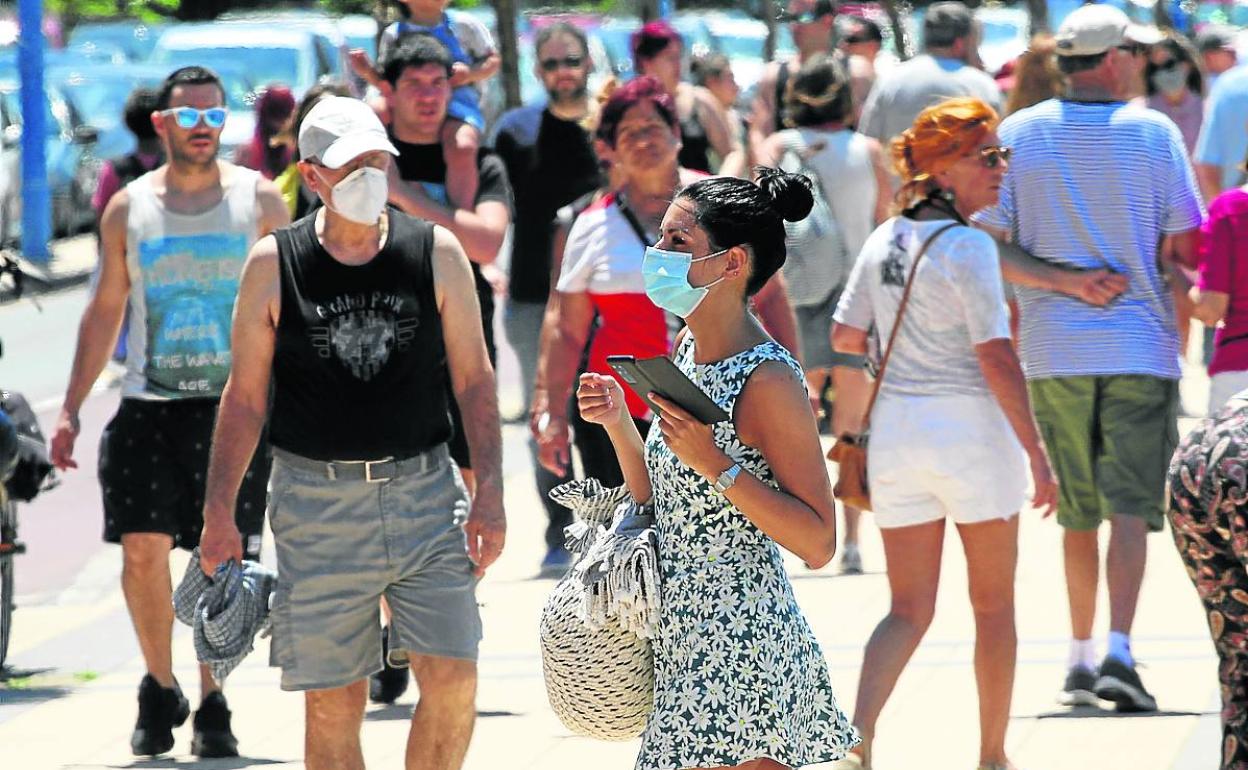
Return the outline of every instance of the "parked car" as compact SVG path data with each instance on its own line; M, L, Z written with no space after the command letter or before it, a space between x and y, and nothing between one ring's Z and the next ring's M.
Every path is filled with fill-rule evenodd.
M380 27L376 19L371 16L361 14L345 15L337 20L338 26L350 49L358 48L364 50L372 60L376 61L377 51L377 40L380 31Z
M141 62L147 59L165 25L134 21L119 21L115 22L92 22L75 25L70 33L68 42L71 47L90 43L97 44L105 44L121 49L130 62Z
M1029 43L1029 16L1025 8L996 6L998 7L981 7L974 13L982 29L979 52L985 71L991 74L997 73L1006 62L1014 59L1026 51Z
M93 153L102 160L117 158L133 151L136 142L124 122L124 105L131 92L139 86L158 87L167 75L167 69L150 65L128 64L112 67L60 67L47 70L47 81L57 84L66 99L84 122L94 127L99 134Z
M93 225L94 216L91 204L98 176L100 161L93 152L98 133L94 127L84 123L57 85L45 86L47 111L45 117L47 128L47 178L52 200L52 227L54 235L67 235L88 229ZM18 83L12 81L0 82L0 145L5 153L19 156L23 124ZM10 243L20 237L21 177L20 172L14 175L5 193L7 197L0 201L0 242Z
M279 82L289 85L298 99L315 83L333 79L332 52L318 42L317 36L309 30L239 22L212 22L180 25L168 28L160 37L150 59L152 63L171 68L194 64L220 69L224 65L236 65L247 72L251 81L261 87L270 83Z
M288 29L307 30L315 36L314 41L318 54L328 65L327 79L348 83L350 79L349 51L350 46L336 18L318 10L278 9L228 13L221 16L218 21L225 22Z

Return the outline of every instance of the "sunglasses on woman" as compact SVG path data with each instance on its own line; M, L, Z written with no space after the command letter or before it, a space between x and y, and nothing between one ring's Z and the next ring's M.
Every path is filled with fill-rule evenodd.
M560 67L572 69L581 68L583 61L583 57L575 55L570 55L562 58L553 58L542 60L541 65L543 71L550 73L557 71Z
M1178 66L1183 63L1181 60L1172 58L1164 62L1154 65L1156 71L1168 71Z
M179 107L160 111L163 116L173 115L178 126L185 130L193 129L202 121L209 129L217 129L223 127L227 114L227 109L222 107L215 107L202 110L190 107Z
M981 148L979 153L980 161L985 168L991 169L1008 162L1012 153L1012 149L1004 146L988 146Z

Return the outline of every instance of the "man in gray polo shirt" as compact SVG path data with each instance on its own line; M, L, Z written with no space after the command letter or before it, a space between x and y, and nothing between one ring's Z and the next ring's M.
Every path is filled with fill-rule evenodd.
M962 2L940 2L930 6L924 18L924 53L895 67L876 81L862 110L858 131L886 144L894 137L911 127L916 116L925 108L952 97L967 96L980 98L999 111L1002 96L994 80L974 65L978 62L979 31L968 8Z
M1177 440L1178 341L1171 295L1159 262L1164 255L1190 264L1202 212L1194 177L1177 126L1158 112L1134 107L1124 99L1139 73L1127 16L1110 5L1087 5L1070 14L1056 36L1059 67L1070 81L1067 94L1012 114L998 128L1001 143L1014 151L997 206L977 213L976 222L1008 233L1026 252L1052 264L1084 270L1108 269L1129 279L1126 291L1107 306L1096 307L1041 289L1020 287L1021 357L1035 415L1062 487L1057 519L1064 530L1064 558L1072 631L1068 675L1059 701L1069 705L1114 701L1121 711L1153 711L1157 704L1137 676L1129 638L1147 558L1147 532L1162 530L1165 474ZM1110 523L1106 563L1111 631L1105 656L1099 663L1091 636L1095 618L1100 565L1097 533L1102 522ZM1167 238L1173 246L1159 255L1159 244Z

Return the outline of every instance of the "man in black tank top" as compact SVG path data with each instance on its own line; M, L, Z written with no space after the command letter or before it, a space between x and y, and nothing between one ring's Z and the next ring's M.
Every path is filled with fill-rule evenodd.
M200 555L204 571L239 555L228 512L249 454L272 403L270 435L274 455L269 513L281 571L273 612L272 663L282 668L282 689L305 691L307 768L363 766L359 735L369 676L383 668L378 595L385 596L391 609L388 660L410 665L420 688L420 719L408 743L407 768L458 768L466 751L475 717L476 660L481 628L475 595L476 581L501 552L505 532L501 480L501 440L494 375L487 355L469 262L452 233L386 206L390 158L397 153L372 109L357 99L325 96L306 116L299 134L302 180L324 200L323 209L257 243L244 270L236 315L232 367L213 442ZM451 398L462 406L466 438L476 464L477 491L471 502L447 449Z

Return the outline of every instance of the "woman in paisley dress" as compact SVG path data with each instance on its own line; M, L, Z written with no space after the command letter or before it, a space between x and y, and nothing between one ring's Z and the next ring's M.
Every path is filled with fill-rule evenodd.
M1170 464L1168 483L1169 505L1168 514L1176 546L1206 611L1209 628L1219 659L1223 732L1221 770L1248 770L1248 568L1248 471L1248 391L1242 391L1231 397L1224 407L1198 425L1180 444Z
M868 767L879 714L933 618L947 519L956 525L967 559L970 597L976 625L975 668L979 698L981 770L1012 770L1005 748L1016 656L1014 581L1018 543L1018 513L1025 501L1028 465L1035 484L1033 505L1050 513L1057 499L1057 484L1031 412L1025 381L1012 341L997 248L990 235L966 225L972 213L996 202L1009 155L996 136L997 114L983 101L962 97L927 108L892 145L892 156L903 183L896 200L905 210L876 229L863 248L835 314L833 346L842 353L866 354L872 328L883 341L891 337L908 280L912 280L910 295L870 420L868 467L875 521L883 537L891 597L890 611L874 631L866 647L853 720L864 739L845 766Z
M780 553L781 546L816 568L830 561L836 545L835 505L800 365L757 322L745 303L779 269L785 258L783 221L800 221L813 205L807 178L759 168L759 182L729 178L704 179L681 190L663 218L658 246L647 248L643 264L647 293L654 302L687 320L673 353L676 365L732 418L712 425L700 423L678 405L652 395L659 411L644 442L625 408L624 390L613 377L582 374L576 395L583 418L606 427L634 499L654 503L663 586L660 626L655 642L655 700L636 765L639 770L734 767L775 770L837 760L859 739L835 701L823 652L796 602Z

